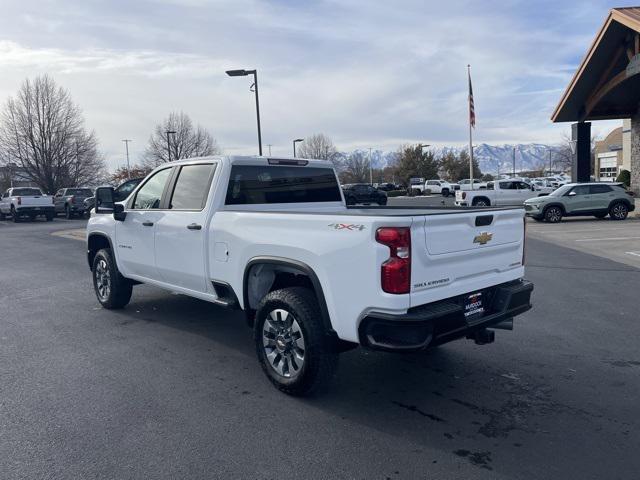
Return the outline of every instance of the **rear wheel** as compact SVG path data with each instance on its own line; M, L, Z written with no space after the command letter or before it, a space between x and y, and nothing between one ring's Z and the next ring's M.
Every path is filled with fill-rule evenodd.
M478 199L473 202L473 206L482 207L484 207L489 206L489 202L487 200L483 199Z
M322 321L320 309L314 294L311 290L301 287L292 287L273 291L267 294L257 307L254 325L254 338L258 358L265 373L271 382L280 390L291 395L306 395L322 390L327 387L335 373L338 365L338 351L335 339L328 335Z
M121 275L118 269L110 249L100 249L94 258L92 271L93 277L94 289L98 300L105 309L121 309L129 303L132 293L132 282Z
M555 206L551 206L546 209L544 213L544 217L547 222L553 223L557 223L561 221L563 213L560 207Z
M12 219L14 223L18 223L20 220L20 219L19 215L13 206L11 206L11 213Z
M444 189L442 189L442 194L444 197L448 197L450 193L448 188L447 190L446 188Z
M619 202L612 205L609 210L609 214L611 219L616 220L622 220L626 219L628 214L629 210L626 204L622 202Z

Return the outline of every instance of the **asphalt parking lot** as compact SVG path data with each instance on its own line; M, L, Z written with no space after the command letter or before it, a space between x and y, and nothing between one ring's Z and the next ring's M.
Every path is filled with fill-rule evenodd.
M633 237L637 222L596 221L530 225L527 243L527 277L535 283L534 309L516 319L514 332L497 331L495 344L480 347L465 340L422 354L396 355L357 350L344 354L333 389L321 398L293 399L274 390L260 369L242 316L201 301L137 285L131 304L120 312L102 310L95 299L82 241L51 233L83 228L84 221L57 219L53 222L0 223L0 478L199 478L526 479L635 479L640 468L637 446L640 442L640 328L637 305L640 270L629 263L591 254L604 242L577 242L581 230L594 228L589 236ZM632 229L611 233L595 228Z

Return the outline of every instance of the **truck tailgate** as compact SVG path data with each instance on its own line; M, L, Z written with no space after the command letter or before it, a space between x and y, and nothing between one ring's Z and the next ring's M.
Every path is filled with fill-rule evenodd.
M21 196L20 206L25 207L31 207L48 206L52 205L52 200L50 196L46 196Z
M411 300L412 307L440 299L471 292L523 277L524 212L521 208L456 212L446 215L436 215L414 218L412 229Z

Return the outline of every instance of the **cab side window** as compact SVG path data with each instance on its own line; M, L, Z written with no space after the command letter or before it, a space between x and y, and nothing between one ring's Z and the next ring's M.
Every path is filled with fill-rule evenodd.
M202 210L206 202L213 173L215 166L212 164L200 164L196 165L188 165L181 167L174 189L169 206L170 209L189 210Z
M156 209L160 208L161 199L166 185L171 173L172 168L167 168L158 172L151 176L147 181L139 190L136 195L133 204L133 209Z
M590 188L590 193L593 194L600 194L609 193L613 190L610 186L606 185L591 185Z
M499 182L500 189L503 190L507 190L516 189L514 182Z

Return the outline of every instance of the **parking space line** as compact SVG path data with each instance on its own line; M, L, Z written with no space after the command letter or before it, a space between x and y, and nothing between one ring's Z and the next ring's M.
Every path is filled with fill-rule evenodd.
M627 240L640 239L640 237L610 237L608 238L598 238L580 239L576 239L575 242L586 242L605 241L620 241Z

